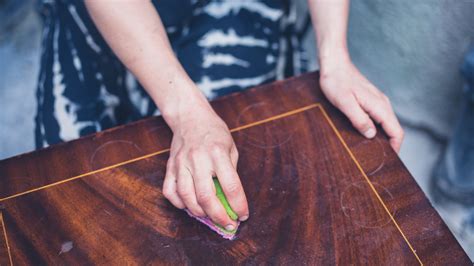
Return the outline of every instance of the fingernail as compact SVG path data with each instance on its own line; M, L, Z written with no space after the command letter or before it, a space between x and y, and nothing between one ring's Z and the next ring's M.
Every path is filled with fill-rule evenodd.
M230 224L226 226L225 229L229 231L230 231L234 230L234 226Z
M241 221L246 221L248 218L248 216L246 215L241 217L238 219Z
M376 133L375 129L373 128L368 129L366 132L365 130L364 136L367 138L371 138L375 137Z

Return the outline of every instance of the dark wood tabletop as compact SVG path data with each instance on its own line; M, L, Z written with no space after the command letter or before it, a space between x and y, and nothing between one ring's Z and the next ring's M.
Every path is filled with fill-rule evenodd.
M173 206L163 196L161 191L172 133L161 117L153 117L41 150L0 161L0 225L3 232L0 236L0 265L75 264L198 264L311 264L372 265L427 264L472 265L465 253L389 144L381 130L373 140L367 140L356 132L345 117L325 100L318 86L318 73L312 73L226 96L211 103L231 130L240 154L238 171L249 201L250 219L241 225L234 241L226 240Z

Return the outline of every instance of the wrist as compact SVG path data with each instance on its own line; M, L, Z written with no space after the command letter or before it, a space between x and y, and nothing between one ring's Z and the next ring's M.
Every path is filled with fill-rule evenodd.
M331 72L332 70L346 64L351 63L351 61L347 46L344 42L330 42L319 45L318 53L318 57L320 68L321 73Z
M143 84L147 91L160 111L162 116L174 133L181 124L188 123L200 115L203 116L214 112L207 99L193 81L189 78L180 65L169 67L161 71L161 74L153 76L148 83Z
M200 121L205 120L211 116L216 115L214 111L207 100L200 91L195 92L191 92L190 95L181 95L185 97L176 97L173 101L169 101L161 110L163 117L173 132L177 132L183 125L187 125L195 123Z

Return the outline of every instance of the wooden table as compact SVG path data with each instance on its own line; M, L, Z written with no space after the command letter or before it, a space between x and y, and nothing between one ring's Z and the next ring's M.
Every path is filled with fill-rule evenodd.
M353 129L347 119L326 101L318 88L318 73L313 73L226 96L211 103L232 130L240 155L238 168L250 205L250 219L241 225L236 241L225 240L180 210L175 209L163 196L161 191L171 137L171 133L161 117L150 118L45 149L0 161L0 205L1 210L0 265L49 264L218 264L374 264L378 265L427 264L471 265L469 259L395 153L391 149L385 136L379 133L374 140L366 140Z

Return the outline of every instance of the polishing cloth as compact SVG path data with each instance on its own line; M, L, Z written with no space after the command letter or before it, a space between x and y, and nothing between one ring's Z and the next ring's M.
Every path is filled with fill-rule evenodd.
M222 188L217 178L213 178L214 183L216 190L216 195L225 209L227 213L231 219L237 222L236 228L233 230L227 230L222 226L215 223L208 217L199 217L194 215L187 209L185 209L188 215L196 219L207 226L214 231L223 237L223 238L231 240L235 239L236 232L240 223L237 219L238 219L238 215L233 211L227 200L225 195L222 190Z

